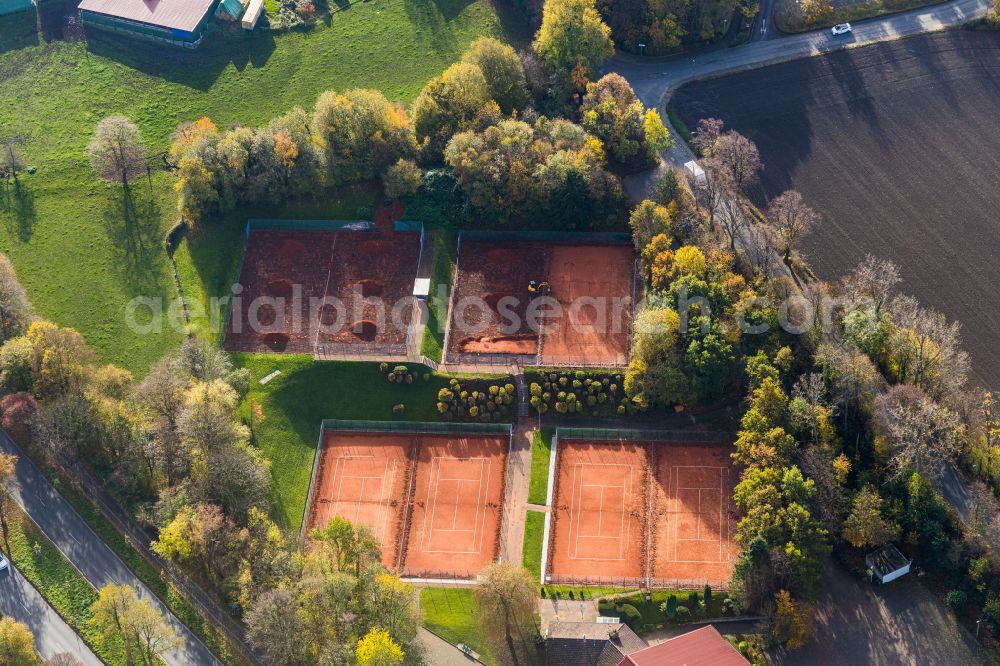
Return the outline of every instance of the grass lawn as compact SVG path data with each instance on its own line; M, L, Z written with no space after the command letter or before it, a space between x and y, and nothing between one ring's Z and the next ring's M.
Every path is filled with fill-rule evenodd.
M481 630L478 620L478 613L475 603L472 590L463 588L421 588L420 593L420 608L424 626L447 641L454 644L464 643L470 646L481 655L481 660L488 664L497 663L488 642Z
M457 254L457 233L453 230L440 229L435 231L435 242L434 259L431 271L431 281L430 296L428 300L428 319L421 345L421 354L434 361L441 362L443 358L444 339L447 320L450 291L454 277Z
M30 137L26 160L39 169L15 196L0 199L0 250L8 254L40 315L81 331L103 359L140 373L180 340L183 332L169 329L155 335L131 330L126 321L127 303L136 296L172 299L177 292L162 239L176 219L173 176L160 172L134 186L137 206L127 216L120 188L96 182L84 152L95 125L106 114L124 114L138 124L153 153L164 150L177 123L208 115L222 128L234 122L259 124L295 105L310 106L321 91L361 86L380 88L393 100L409 103L425 81L453 63L472 39L487 34L523 41L523 27L499 14L489 0L439 0L435 2L377 0L355 4L311 31L265 32L227 37L214 34L194 53L95 32L88 42L39 42L38 36L24 38L25 18L21 14L0 19L0 129ZM219 276L231 274L232 264L214 263L236 236L226 221L220 221L221 237L201 236L178 260L190 292L217 292Z
M429 382L419 379L412 385L389 383L379 369L379 363L316 362L308 355L233 354L235 365L249 368L251 375L250 398L260 404L265 419L254 426L255 441L271 462L275 496L272 516L285 528L299 529L303 515L315 449L319 435L320 422L324 419L350 419L396 421L437 421L436 397L440 388L447 386L450 376L431 372ZM276 370L282 373L262 387L258 380ZM406 406L405 414L394 415L391 407L401 403ZM430 372L424 366L419 366L419 372Z
M547 488L550 462L551 442L554 431L551 427L534 431L533 437L530 481L528 503L546 505L547 497Z
M97 598L97 592L31 521L14 502L8 502L6 515L9 528L9 548L0 541L0 545L17 568L40 592L48 602L68 624L76 630L99 658L110 666L125 665L124 649L120 640L103 642L87 621L92 617L90 607Z
M89 526L116 554L126 565L171 611L178 619L190 628L222 662L228 665L242 663L229 649L225 640L208 621L203 618L172 585L168 584L160 575L93 506L89 501L68 484L55 479L54 481L59 491L73 506Z
M545 513L528 510L526 515L524 541L522 550L523 566L531 572L535 580L539 582L541 575L541 562L544 532Z

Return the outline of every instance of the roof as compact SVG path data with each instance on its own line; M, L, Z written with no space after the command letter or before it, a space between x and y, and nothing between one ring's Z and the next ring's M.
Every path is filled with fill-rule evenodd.
M673 638L663 643L632 653L621 660L617 666L748 666L749 662L710 624L701 628Z
M553 622L548 629L546 643L546 658L545 662L547 666L616 666L624 656L647 647L646 642L639 637L627 626L621 623L609 624L586 622Z
M907 558L892 544L888 544L866 556L866 563L881 576L887 575L904 568L912 562Z
M214 7L216 0L83 0L78 7L83 10L170 29L193 32L208 12Z
M232 19L237 20L241 17L244 11L244 8L240 0L221 0L219 9L229 15Z

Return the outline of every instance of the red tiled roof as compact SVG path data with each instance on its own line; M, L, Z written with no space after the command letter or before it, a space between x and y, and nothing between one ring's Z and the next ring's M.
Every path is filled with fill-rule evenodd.
M748 666L749 662L711 625L706 626L676 637L665 642L630 654L617 664L619 666Z
M79 4L79 9L115 17L171 29L183 30L189 32L194 31L205 15L215 5L215 0L84 0Z

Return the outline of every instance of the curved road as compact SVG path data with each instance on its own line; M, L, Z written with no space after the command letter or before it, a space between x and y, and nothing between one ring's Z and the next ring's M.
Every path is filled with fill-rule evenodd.
M671 57L663 59L642 59L620 53L601 69L601 73L618 72L629 81L640 100L648 107L663 108L674 90L683 84L698 79L709 78L847 48L868 45L941 30L984 17L990 8L990 0L956 0L949 3L923 8L853 24L853 34L833 37L828 29L753 42L737 47L682 57Z
M180 639L179 646L161 656L168 666L221 666L220 662L192 631L172 614L159 598L152 594L122 561L90 528L82 518L8 435L0 428L0 452L17 455L18 460L13 477L7 480L7 489L11 497L32 519L42 531L93 586L98 589L108 584L127 584L133 587L141 597L150 599L176 631ZM36 639L41 643L51 638L36 634Z
M11 565L8 571L0 574L0 615L10 617L26 625L35 637L35 648L44 659L48 659L58 653L68 652L74 655L86 666L102 666L101 661L66 622L56 612L29 581Z

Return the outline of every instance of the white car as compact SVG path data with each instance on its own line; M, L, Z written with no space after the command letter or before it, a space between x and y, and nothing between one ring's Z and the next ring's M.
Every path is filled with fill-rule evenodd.
M2 553L0 553L0 574L6 571L9 567L7 560L4 557Z
M842 23L832 27L831 32L833 36L838 36L852 32L852 26L848 23Z

